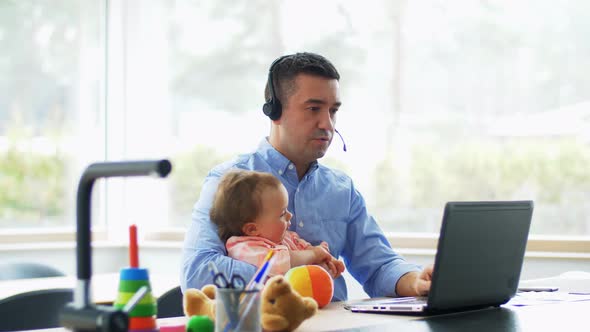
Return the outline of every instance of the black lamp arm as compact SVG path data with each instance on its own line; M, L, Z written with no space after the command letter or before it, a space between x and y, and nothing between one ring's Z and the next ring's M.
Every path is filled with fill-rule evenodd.
M78 280L74 296L74 302L67 305L62 311L60 317L60 324L75 331L127 331L128 321L127 313L110 307L95 306L91 300L90 289L92 272L91 231L91 199L93 186L96 179L105 177L146 176L151 175L165 177L170 173L172 166L168 160L157 160L151 161L111 162L96 163L89 165L83 173L78 184L77 201L77 276Z
M155 175L161 177L166 177L170 172L172 168L171 163L167 160L159 160L155 161L108 162L90 164L83 173L79 182L77 196L77 276L79 280L86 280L90 279L92 274L91 269L91 199L93 186L96 179L105 177L118 177Z

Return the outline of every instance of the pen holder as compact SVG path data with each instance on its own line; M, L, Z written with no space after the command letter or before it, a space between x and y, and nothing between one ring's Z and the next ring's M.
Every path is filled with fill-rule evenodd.
M220 332L239 331L258 332L262 331L261 326L261 313L260 290L245 290L230 288L217 288L216 293L216 308L215 331Z
M157 308L156 301L152 295L149 277L148 270L144 268L124 268L120 270L120 277L118 295L114 306L119 309L122 309L136 292L143 286L147 286L149 291L129 313L129 331L158 331L156 320Z

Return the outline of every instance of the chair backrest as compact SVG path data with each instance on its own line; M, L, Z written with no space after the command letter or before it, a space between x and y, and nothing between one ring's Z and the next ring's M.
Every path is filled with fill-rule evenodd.
M0 300L0 312L2 317L0 320L0 331L12 331L50 328L59 327L59 314L61 310L65 305L73 300L73 289L48 289L44 290L39 290L22 293Z
M66 274L50 266L38 263L26 262L11 262L9 263L4 263L0 264L0 280L9 280L31 278L56 277L60 276L64 276Z
M175 317L184 316L183 305L183 295L180 286L174 288L169 290L157 298L157 318Z

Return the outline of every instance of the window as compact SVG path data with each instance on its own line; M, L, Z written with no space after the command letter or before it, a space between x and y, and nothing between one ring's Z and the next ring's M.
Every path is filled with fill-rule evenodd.
M104 110L103 97L104 73L104 5L99 2L81 2L74 0L40 1L0 1L0 228L57 227L70 227L74 224L76 184L80 173L89 162L104 159Z
M585 46L590 27L581 16L589 6L581 0L556 8L550 1L526 3L374 1L369 4L356 1L252 1L227 4L214 2L163 1L141 5L134 29L141 41L144 67L137 68L138 80L145 81L149 72L149 93L138 88L138 117L129 122L131 131L159 132L160 137L152 137L147 151L142 143L128 150L152 153L151 146L161 146L160 153L168 153L176 165L169 183L170 223L186 227L202 181L211 166L254 147L268 133L269 123L261 111L263 89L269 64L280 54L305 50L321 53L331 59L340 71L343 103L337 124L350 150L344 153L337 138L323 162L346 171L353 178L369 204L369 208L386 231L438 233L444 202L452 200L496 200L533 199L536 203L532 233L552 235L590 235L590 211L585 203L590 196L590 91L590 78L579 69L590 67L590 50ZM154 126L147 130L145 116L152 113Z
M161 1L109 2L107 52L102 47L101 26L104 3L92 5L61 0L62 7L40 1L3 2L0 41L18 46L2 47L0 66L0 103L2 120L0 153L7 153L14 123L23 122L42 137L49 138L50 110L61 110L57 133L73 146L53 144L51 155L66 154L60 161L66 175L57 187L64 194L46 194L49 200L59 196L62 215L74 210L64 202L73 202L74 183L84 163L104 156L109 160L170 158L174 168L168 180L139 179L127 180L123 193L109 185L107 219L139 223L148 228L187 227L204 178L211 166L254 148L269 131L269 120L262 115L263 91L270 63L279 55L305 50L326 55L340 71L342 104L337 125L349 150L343 153L339 139L335 139L327 156L320 161L349 173L364 196L372 213L386 231L438 233L445 201L533 199L536 205L531 233L539 235L590 236L590 137L590 78L582 68L590 68L589 25L584 15L590 8L588 2L580 0L557 6L551 1L498 2L444 1L263 1L218 2L214 1ZM108 53L107 108L102 110L103 55ZM43 176L32 187L51 188L57 182ZM73 28L58 19L64 15L78 18ZM13 77L30 77L25 88L15 85ZM2 181L16 181L19 175L0 175ZM0 209L15 209L14 199ZM31 207L38 214L50 208ZM0 212L1 220L8 221L7 212ZM31 19L31 25L16 24Z

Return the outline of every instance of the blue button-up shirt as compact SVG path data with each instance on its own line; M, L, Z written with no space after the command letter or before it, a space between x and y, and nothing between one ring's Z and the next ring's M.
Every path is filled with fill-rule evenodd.
M395 286L399 278L407 272L421 270L418 266L406 262L401 256L394 252L374 218L369 215L363 197L355 188L351 178L341 172L324 166L314 162L300 181L294 164L274 148L265 138L255 152L240 156L236 159L213 168L205 179L200 197L193 210L192 222L185 238L183 254L181 286L183 290L187 288L199 288L213 281L207 266L209 261L213 261L219 269L227 275L240 274L247 280L251 279L257 268L250 264L228 257L225 247L218 236L216 226L210 221L209 212L221 175L234 168L268 172L279 178L287 189L289 200L288 208L292 215L290 230L297 232L302 238L314 245L324 241L328 243L332 255L343 259L348 271L363 287L369 296L395 296ZM344 277L334 280L334 300L347 300L347 291Z

